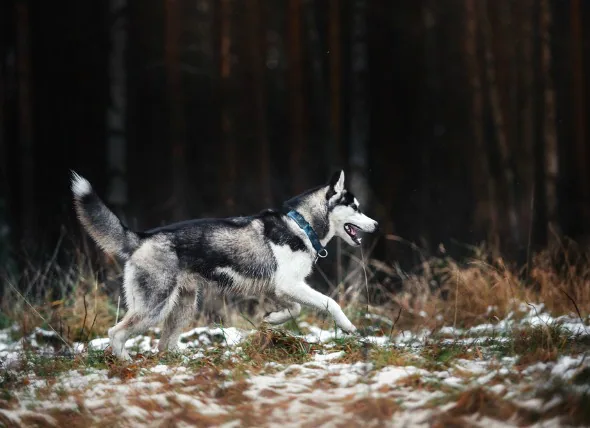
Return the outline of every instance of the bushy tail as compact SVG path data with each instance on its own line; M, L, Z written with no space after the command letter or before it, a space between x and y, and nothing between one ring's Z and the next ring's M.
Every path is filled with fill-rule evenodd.
M124 226L114 213L110 211L94 191L89 181L72 171L71 182L71 187L74 197L74 204L79 220L89 234L104 251L110 254L117 255L127 260L140 244L140 239L138 235Z

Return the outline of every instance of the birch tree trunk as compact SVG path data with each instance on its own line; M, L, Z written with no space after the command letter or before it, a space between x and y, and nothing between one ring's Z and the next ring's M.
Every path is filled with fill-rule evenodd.
M549 241L553 240L556 233L559 234L557 214L557 183L559 171L555 106L555 92L553 84L552 71L551 36L552 16L550 8L549 0L541 0L540 23L541 55L541 69L544 93L543 94L543 130L544 152L545 182L545 193L547 214L547 234Z
M127 40L127 17L125 13L127 5L127 0L110 0L109 12L111 25L110 29L109 86L110 104L107 111L107 143L108 187L106 198L110 205L121 215L123 206L127 204L128 200L127 165L127 140L126 136L127 114L127 79L126 62Z

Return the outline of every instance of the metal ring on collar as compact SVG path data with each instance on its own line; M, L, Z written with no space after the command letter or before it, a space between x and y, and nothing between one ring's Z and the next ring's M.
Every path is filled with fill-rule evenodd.
M325 248L323 249L318 252L318 256L321 258L323 258L327 257L328 253L326 249Z

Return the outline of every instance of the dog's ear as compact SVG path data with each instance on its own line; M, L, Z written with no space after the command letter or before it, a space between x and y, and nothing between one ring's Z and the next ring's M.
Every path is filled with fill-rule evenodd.
M330 187L334 194L342 192L344 189L345 175L343 170L342 170L335 173L334 173L329 182Z

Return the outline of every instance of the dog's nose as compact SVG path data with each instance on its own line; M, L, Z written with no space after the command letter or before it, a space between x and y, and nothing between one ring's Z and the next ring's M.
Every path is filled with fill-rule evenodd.
M374 223L374 232L378 232L380 228L379 224L376 220Z

